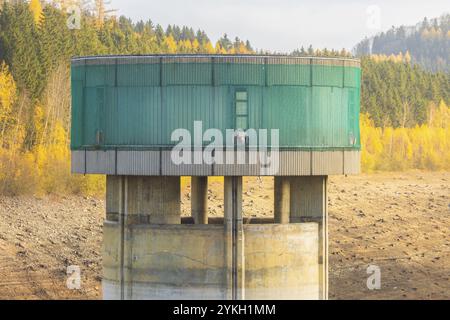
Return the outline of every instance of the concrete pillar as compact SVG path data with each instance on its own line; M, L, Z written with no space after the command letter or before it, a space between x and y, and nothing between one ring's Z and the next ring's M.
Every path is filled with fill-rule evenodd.
M282 224L288 224L290 221L290 182L288 177L280 177L276 176L274 179L274 217L275 223Z
M180 188L180 177L176 176L172 177L166 176L161 177L145 177L144 179L145 187L144 188L145 192L143 196L146 204L149 204L150 220L150 224L181 224L181 211Z
M199 177L191 176L191 210L193 219L195 224L208 224L208 177Z
M181 211L180 206L180 177L172 177L132 176L107 176L106 204L107 218L113 221L118 221L117 215L122 214L126 216L126 224L133 224L146 223L157 224L180 224L181 220L180 215Z
M319 298L324 300L328 298L328 238L327 215L327 176L305 176L301 177L291 177L291 192L290 205L291 209L290 220L292 223L313 221L319 223L319 282L320 286L319 291Z
M130 225L141 224L181 224L180 195L180 177L159 177L137 176L107 176L106 189L106 215L107 221L117 222L119 226L117 234L109 235L112 237L107 241L113 241L118 243L117 256L119 266L118 277L119 292L118 297L123 300L127 300L132 298L132 265L133 261L132 254L132 238Z
M245 299L245 277L244 240L242 210L242 176L224 177L224 217L225 239L225 252L227 267L227 299L237 300L241 300Z

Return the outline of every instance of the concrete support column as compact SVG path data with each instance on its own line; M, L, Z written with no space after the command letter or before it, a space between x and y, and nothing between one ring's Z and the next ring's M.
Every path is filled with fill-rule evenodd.
M288 224L290 221L290 181L288 177L283 177L275 176L274 179L274 215L275 223L284 224Z
M133 224L148 223L155 224L180 224L181 220L180 216L181 212L180 205L180 177L126 176L107 176L106 205L107 219L113 221L118 221L118 214L126 215L126 224Z
M180 188L180 177L176 176L171 177L167 176L162 176L160 177L144 177L144 192L143 196L146 204L149 204L150 220L150 224L181 224L181 211Z
M245 270L244 247L243 219L242 217L242 176L224 177L224 217L225 239L225 251L227 267L227 299L237 300L241 300L245 299Z
M291 177L291 191L290 204L291 210L290 219L292 223L313 221L319 223L319 286L319 299L328 299L328 234L327 217L328 213L327 200L327 176L303 176L301 177Z
M191 210L193 219L195 224L208 224L208 177L192 176L191 179Z
M131 226L138 224L181 224L180 209L180 177L115 176L107 176L106 189L106 219L108 223L117 223L119 227L116 234L111 234L105 241L117 243L117 249L116 254L118 262L118 283L117 294L108 293L104 286L104 296L109 296L123 300L127 300L132 298L132 265L133 267Z

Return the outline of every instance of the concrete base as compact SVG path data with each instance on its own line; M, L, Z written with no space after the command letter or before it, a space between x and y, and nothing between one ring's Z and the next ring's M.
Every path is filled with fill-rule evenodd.
M224 177L224 218L222 224L207 224L207 178L194 178L193 185L194 224L181 224L180 211L180 177L107 176L107 219L104 226L103 269L103 293L105 299L249 299L326 299L328 290L327 267L327 177L275 177L275 223L261 222L257 224L245 224L242 215L242 176Z
M104 299L227 299L229 290L227 281L226 236L223 225L134 225L126 226L126 234L132 235L127 241L127 251L133 254L126 254L122 269L120 258L120 223L107 221L104 225L104 238L103 261L104 268L103 289ZM318 223L243 225L245 237L243 248L245 255L245 281L243 285L245 292L243 299L319 299L318 230ZM121 281L121 273L126 273L126 281Z

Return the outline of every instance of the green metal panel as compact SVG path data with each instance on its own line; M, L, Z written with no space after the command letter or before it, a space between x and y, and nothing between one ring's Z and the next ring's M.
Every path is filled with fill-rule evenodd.
M291 85L310 86L311 82L311 65L287 65L277 64L275 65L267 65L268 71L267 79L268 85Z
M314 107L311 111L311 122L309 126L311 137L310 139L311 147L350 147L349 142L348 133L347 135L348 125L347 108L342 102L342 89L334 87L312 87L312 104Z
M86 77L86 87L109 86L115 86L115 79L116 67L113 63L113 65L85 65Z
M132 86L158 86L160 83L160 63L152 63L146 64L141 63L137 64L117 64L117 84L119 87Z
M301 146L306 147L310 147L309 121L310 105L310 88L299 86L274 86L266 88L264 96L264 108L262 114L262 128L267 128L278 129L283 146L288 147L296 147Z
M213 124L213 100L213 86L168 86L163 88L165 100L163 107L162 132L163 133L161 143L163 145L175 144L170 141L172 132L176 129L182 128L190 130L193 140L194 130L194 121L202 121L203 131L215 127Z
M266 59L247 57L231 58L219 56L202 56L189 62L190 58L185 56L177 62L177 55L169 58L151 56L142 58L125 57L117 58L95 58L73 60L72 69L72 134L71 146L73 150L87 148L151 148L175 144L170 140L172 131L179 128L186 128L192 132L194 121L203 121L203 131L209 128L219 128L225 134L225 129L234 129L236 108L235 99L236 90L247 91L248 124L251 129L280 129L280 147L303 149L356 149L360 148L359 131L360 69L358 61L345 61L338 59L304 59L298 62L292 56L283 63L283 57Z
M87 87L84 89L86 97L85 101L81 126L83 139L81 145L86 146L98 146L99 144L97 138L98 132L101 130L99 121L100 117L100 113L103 108L104 102L104 87Z
M359 112L360 114L360 90L355 88L348 90L348 124L349 136L355 139L354 143L354 147L359 149L361 148L360 133Z
M344 70L344 86L347 87L356 88L360 88L361 70L360 68L352 67L345 67Z
M83 92L83 81L77 80L72 80L71 86L72 98L72 106L71 111L72 123L75 127L71 132L71 149L75 149L79 148L82 144L82 133L81 126L83 122L83 101L84 97ZM72 76L74 73L72 71Z
M214 83L217 85L265 85L265 70L263 64L244 64L222 63L216 63L214 66Z
M161 121L161 90L157 87L119 87L117 90L117 110L110 113L115 116L112 120L111 127L104 133L109 145L132 146L144 145L145 146L152 146L160 144L162 124Z
M163 71L162 73L163 77L163 85L211 85L212 79L212 65L209 63L165 63L162 65Z
M326 65L317 65L313 64L311 70L312 68L312 86L333 86L342 87L344 78L343 71L344 68L342 66Z
M234 119L233 104L233 96L234 88L227 86L217 86L213 88L214 94L213 101L214 105L213 112L213 119L215 127L220 130L224 133L227 128L232 128Z
M85 66L83 65L79 65L75 66L71 66L71 77L72 81L84 81L85 79Z

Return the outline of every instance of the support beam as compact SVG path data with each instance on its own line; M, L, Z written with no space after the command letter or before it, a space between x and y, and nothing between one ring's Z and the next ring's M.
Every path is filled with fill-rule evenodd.
M274 215L275 223L282 224L288 224L290 221L290 181L288 177L280 177L276 176L274 179Z
M192 176L191 179L191 210L193 219L195 224L208 224L208 177Z
M296 223L312 221L319 223L319 278L319 299L325 300L328 299L328 234L327 217L328 213L327 190L327 176L304 176L300 177L291 177L291 196L290 200L291 206L291 212L290 219L292 223Z
M242 212L242 176L224 177L224 211L225 245L225 251L227 266L227 298L234 300L241 300L245 299L245 271L244 248L244 238Z

